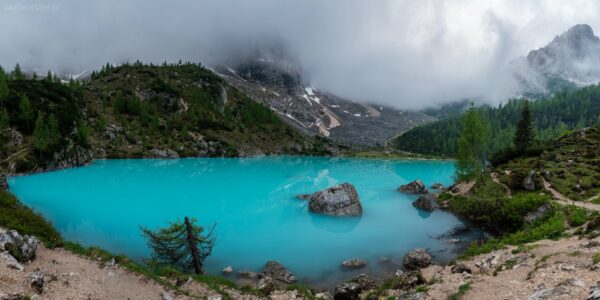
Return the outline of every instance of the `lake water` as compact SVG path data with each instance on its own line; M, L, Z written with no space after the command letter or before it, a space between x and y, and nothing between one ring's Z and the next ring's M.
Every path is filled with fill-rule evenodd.
M365 272L377 276L400 268L402 256L414 247L428 248L437 260L448 260L459 246L433 238L462 222L454 216L438 210L428 213L414 208L411 204L416 197L405 195L395 190L398 186L419 178L428 186L438 181L447 186L452 183L454 167L450 161L410 161L301 157L265 157L260 158L224 159L205 158L170 160L99 160L89 166L9 179L10 189L20 200L48 218L66 238L88 246L93 245L138 259L150 256L145 241L140 234L140 226L155 228L164 226L169 222L189 216L197 218L201 226L216 223L217 244L207 262L208 273L219 274L221 269L230 265L236 270L260 271L268 260L278 260L304 282L319 285L325 285L354 276L358 272ZM331 217L309 213L307 201L295 199L295 195L313 192L348 181L355 185L364 208L362 217ZM340 267L342 260L360 257L368 262L367 268L359 271L343 271ZM391 262L381 263L381 257L388 257Z

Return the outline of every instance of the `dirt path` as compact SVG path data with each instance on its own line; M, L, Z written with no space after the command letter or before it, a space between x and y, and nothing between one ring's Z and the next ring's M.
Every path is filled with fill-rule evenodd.
M475 257L466 261L459 261L472 270L472 274L464 273L453 273L450 267L433 266L423 270L424 277L429 280L437 277L436 283L429 286L424 298L428 299L445 300L451 295L458 292L460 286L469 283L470 289L460 299L466 300L495 299L565 299L586 299L590 293L590 286L595 285L598 280L598 264L593 263L592 256L600 250L598 237L591 244L589 240L581 240L576 237L556 241L544 240L530 244L530 249L520 253L513 254L514 246Z
M549 182L545 178L541 177L543 182L544 188L550 192L556 201L566 205L574 205L583 208L600 212L600 205L595 204L582 201L575 201L565 196L553 188ZM591 201L599 197L600 195L597 195L587 200L587 201Z
M512 192L510 188L500 181L499 178L498 173L494 172L493 172L490 174L492 181L496 183L504 188L508 196L511 196Z
M148 278L129 271L116 264L101 264L100 262L76 255L63 249L49 249L39 244L36 254L36 259L25 265L23 271L16 270L8 267L4 260L0 259L0 299L3 299L9 295L16 294L32 297L37 294L36 299L136 299L144 300L149 299L159 300L164 299L221 299L222 296L202 283L190 280L178 288L182 291L186 291L188 295L168 288ZM30 286L29 275L36 270L43 273L45 281L41 295ZM251 295L242 295L236 291L225 289L233 299L244 299L253 300L258 298ZM0 232L5 232L1 228Z

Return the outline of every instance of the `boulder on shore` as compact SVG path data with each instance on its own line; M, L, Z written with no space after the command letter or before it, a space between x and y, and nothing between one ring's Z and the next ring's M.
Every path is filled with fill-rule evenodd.
M360 259L350 259L342 262L342 267L345 269L360 269L366 266L367 264L366 262Z
M403 259L403 263L404 267L408 270L416 270L427 267L427 266L431 265L432 259L431 255L424 249L418 248L409 252L405 255Z
M15 230L9 230L8 232L0 234L0 251L6 251L20 262L23 263L28 262L35 259L37 249L38 241L35 237L26 235L22 236Z
M311 212L334 216L358 216L362 215L362 206L357 192L354 186L349 183L344 183L341 185L332 187L312 194L309 201L309 209Z
M425 194L429 193L425 185L421 180L418 179L404 185L401 185L398 189L398 191L405 193L412 194Z
M417 208L431 212L438 208L437 199L437 197L433 194L427 194L420 197L412 203L413 206Z
M274 280L289 284L297 281L296 277L287 269L283 265L276 261L270 261L266 263L265 268L263 272L266 276L270 277Z

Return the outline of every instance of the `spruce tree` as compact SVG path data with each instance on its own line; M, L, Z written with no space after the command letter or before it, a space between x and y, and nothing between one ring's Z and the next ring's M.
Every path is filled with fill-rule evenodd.
M19 101L20 116L21 120L25 122L28 129L30 128L30 124L33 119L34 115L33 109L31 103L29 99L26 95L21 95L20 102Z
M521 118L518 123L513 142L516 150L520 154L524 154L531 145L534 139L534 131L531 112L529 106L529 102L525 99L521 112Z
M9 89L7 81L7 77L3 69L0 66L0 107L3 107L7 98L9 95Z
M54 148L58 145L60 144L61 136L60 134L58 121L54 114L52 113L48 116L47 133L48 144L49 148Z
M17 63L11 75L13 79L18 79L16 80L24 79L24 74L22 72L20 65Z
M33 133L33 144L35 149L42 153L46 152L48 148L49 144L48 139L48 129L45 123L44 117L42 113L38 113L38 115L35 123L35 127Z
M185 217L184 222L175 222L170 224L170 226L155 231L142 227L142 233L146 238L149 246L153 252L152 258L156 264L163 265L171 265L183 271L193 271L197 274L202 274L205 259L210 256L215 242L214 231L215 226L212 226L208 233L204 233L204 228L195 224L196 220Z

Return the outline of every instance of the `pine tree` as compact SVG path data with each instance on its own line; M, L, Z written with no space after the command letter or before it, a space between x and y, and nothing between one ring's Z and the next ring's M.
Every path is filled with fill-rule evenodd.
M26 95L21 95L20 101L19 104L20 112L20 116L21 120L25 122L27 126L28 130L30 128L30 124L33 119L34 115L33 109L31 105L31 103L29 99Z
M60 134L58 121L54 114L52 113L51 113L48 118L47 127L47 134L48 144L49 148L53 148L60 144L61 136Z
M461 120L461 125L462 129L458 144L456 167L456 175L459 180L469 179L479 175L483 176L486 167L487 149L489 148L491 128L488 122L482 116L478 110L472 106L464 114Z
M48 139L48 129L45 123L44 117L42 113L38 113L33 134L33 142L34 148L40 152L40 153L44 153L48 148L49 144Z
M7 77L3 69L0 66L0 107L3 107L8 96L10 91L8 85L7 81Z
M17 80L24 79L24 74L22 72L20 65L17 63L11 75L12 75L12 78Z
M515 135L513 141L516 151L520 154L524 154L531 145L534 139L534 131L531 112L529 106L529 102L525 99L521 112L521 118L518 123Z
M46 76L46 80L50 82L54 81L53 80L53 75L51 71L49 69L48 72Z
M0 132L2 132L10 127L10 118L8 113L6 109L2 109L2 111L0 111Z
M155 262L161 265L171 265L183 271L193 271L197 274L202 274L205 259L210 256L215 242L214 231L215 226L213 225L207 234L203 234L204 230L201 226L195 225L196 220L185 217L184 222L175 222L170 224L167 228L163 228L156 231L141 227L142 233L146 238L149 246L153 252L152 256Z

